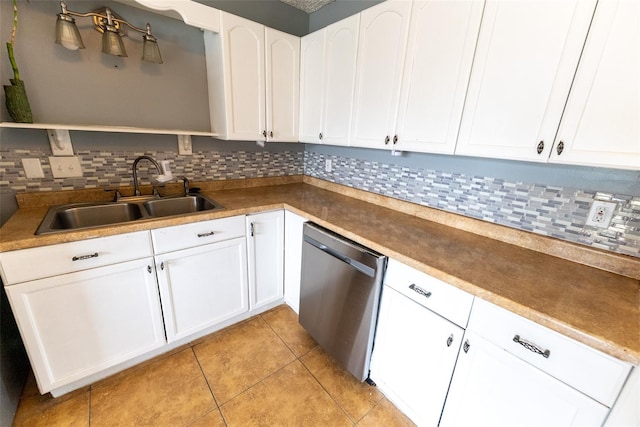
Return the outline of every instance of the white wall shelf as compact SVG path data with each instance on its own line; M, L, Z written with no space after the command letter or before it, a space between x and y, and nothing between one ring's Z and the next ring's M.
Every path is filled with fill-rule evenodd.
M60 124L38 123L26 123L0 122L0 128L35 129L43 129L41 130L56 129L74 131L103 132L126 133L158 134L171 135L181 135L202 136L217 137L219 133L189 130L169 129L143 128L134 127L118 126L88 125Z

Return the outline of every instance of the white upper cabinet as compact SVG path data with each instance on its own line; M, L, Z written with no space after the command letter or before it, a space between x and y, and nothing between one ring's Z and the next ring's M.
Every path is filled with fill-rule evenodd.
M301 57L301 76L300 138L301 142L348 145L351 127L351 113L353 102L353 93L355 78L360 14L342 20L302 38Z
M325 58L324 54L326 29L321 29L306 36L301 39L300 67L300 107L299 130L299 138L300 142L316 143L320 142L320 134L322 130L322 102L324 82L324 73L323 69Z
M300 38L289 34L265 27L266 55L266 122L267 140L283 142L298 142L299 91L300 49Z
M323 121L321 141L326 144L348 145L350 138L352 110L356 72L356 64L360 15L357 14L326 27L325 46L324 79L323 106L322 112Z
M403 68L412 2L399 0L389 0L361 12L358 47L351 141L352 146L379 148L390 147L390 142L393 135L398 109Z
M636 0L599 0L595 15L551 156L550 161L557 163L565 163L640 169L640 69L639 65L640 39L640 3Z
M482 15L484 1L453 1L431 0L429 1L415 1L412 8L411 18L398 115L394 140L397 134L396 149L403 150L453 154L455 149L456 140Z
M217 130L223 139L254 141L258 140L297 141L299 68L299 38L267 28L263 25L222 11L221 16L221 29L219 34L206 31L204 36L206 55L212 127Z
M486 3L456 149L456 154L547 162L595 7L595 0L517 1L490 0Z

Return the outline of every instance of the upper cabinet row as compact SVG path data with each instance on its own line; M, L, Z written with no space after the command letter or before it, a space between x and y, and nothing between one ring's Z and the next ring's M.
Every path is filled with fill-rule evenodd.
M634 0L600 0L596 6L596 0L530 1L422 1L389 0L302 38L300 57L300 141L384 149L428 152L535 161L640 169L639 92L639 3Z

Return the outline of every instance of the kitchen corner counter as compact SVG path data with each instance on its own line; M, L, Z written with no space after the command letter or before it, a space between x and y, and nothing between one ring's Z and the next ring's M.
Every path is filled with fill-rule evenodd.
M555 240L441 212L425 214L427 208L355 190L306 177L288 179L247 180L239 189L232 184L198 183L203 193L225 206L224 211L204 212L188 216L147 220L80 231L73 231L37 236L33 234L47 211L47 207L21 201L19 210L0 230L0 252L105 236L269 210L286 208L338 233L479 297L599 350L635 365L640 365L640 259L608 254ZM582 264L581 253L586 260L605 258L604 269ZM61 204L69 201L55 203L52 195L47 204Z

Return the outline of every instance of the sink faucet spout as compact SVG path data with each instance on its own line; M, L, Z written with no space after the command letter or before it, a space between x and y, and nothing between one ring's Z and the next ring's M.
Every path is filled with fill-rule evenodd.
M142 160L147 160L151 162L155 167L159 176L163 173L160 166L157 161L149 156L144 155L138 157L134 160L132 170L133 168L133 172L134 194L136 196L140 196L141 194L139 187L139 184L137 174L137 169L138 163Z

